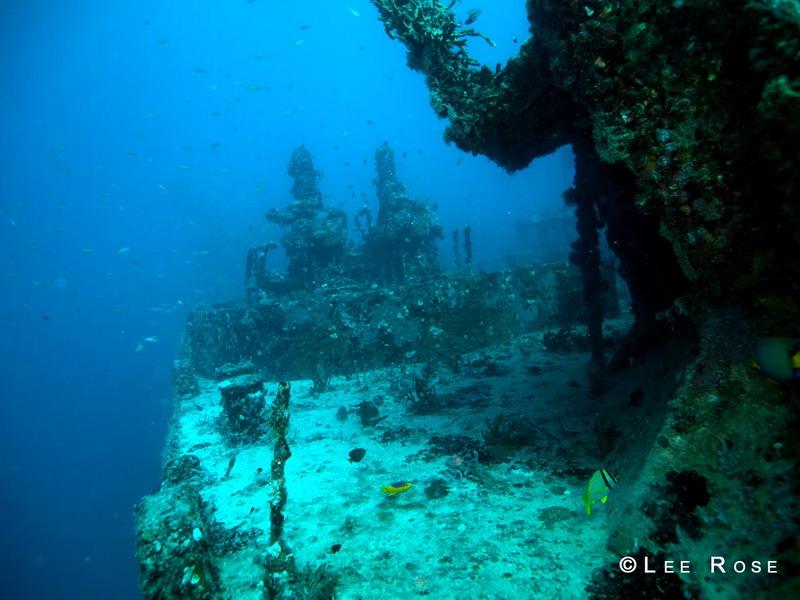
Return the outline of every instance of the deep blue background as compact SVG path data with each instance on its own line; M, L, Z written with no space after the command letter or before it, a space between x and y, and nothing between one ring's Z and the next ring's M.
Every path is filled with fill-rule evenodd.
M372 153L384 139L396 147L399 174L412 196L437 202L444 230L473 224L476 264L498 269L505 255L524 251L513 227L516 221L564 210L560 194L571 179L571 154L564 150L511 177L483 158L470 157L441 142L445 124L433 115L421 75L407 70L403 45L388 39L368 0L104 1L31 2L0 5L0 286L0 390L0 492L0 596L10 598L137 598L132 505L158 484L161 450L170 412L170 366L178 348L186 311L198 303L240 298L246 247L281 235L263 220L264 209L287 203L290 181L284 170L292 148L304 142L314 155L326 201L353 211L365 198L374 207ZM486 5L477 26L497 40L497 50L477 40L473 53L492 66L513 55L528 29L522 0L496 0ZM134 351L148 335L161 339ZM442 244L443 263L450 261L448 241ZM461 3L462 14L476 5Z

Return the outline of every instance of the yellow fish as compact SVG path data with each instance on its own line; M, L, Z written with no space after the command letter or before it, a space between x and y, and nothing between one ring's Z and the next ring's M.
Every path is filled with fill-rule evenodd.
M403 481L399 481L386 486L381 489L383 493L393 497L410 489L413 485L412 483Z
M614 488L616 484L616 480L606 469L599 469L593 473L588 483L587 489L583 496L586 507L586 514L591 516L591 507L599 500L601 504L605 504L608 500L608 491Z

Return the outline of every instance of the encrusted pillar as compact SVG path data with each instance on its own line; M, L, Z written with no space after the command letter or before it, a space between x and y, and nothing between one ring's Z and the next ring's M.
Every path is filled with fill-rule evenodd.
M285 518L283 512L287 498L285 482L285 463L292 455L286 439L289 421L290 383L280 383L277 394L272 406L269 422L275 433L276 438L271 466L270 515L270 544L266 555L264 590L266 599L290 598L291 594L290 584L295 571L293 558L283 539L283 526Z
M573 244L573 250L570 257L571 261L579 267L582 275L585 310L592 360L594 366L599 373L605 368L603 349L602 326L603 322L602 295L607 289L607 284L602 277L600 267L599 229L602 225L597 211L595 191L592 185L594 179L592 161L599 160L590 144L576 144L574 148L576 159L576 168L574 186L564 194L567 202L574 205L577 223L578 238Z

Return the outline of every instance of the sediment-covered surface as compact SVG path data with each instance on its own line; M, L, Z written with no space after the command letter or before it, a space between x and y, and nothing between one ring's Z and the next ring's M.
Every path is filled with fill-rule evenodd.
M373 598L391 594L400 581L412 596L494 598L575 597L591 581L592 571L613 558L605 547L608 514L616 509L616 498L587 516L582 496L588 476L602 462L606 441L598 434L600 423L590 403L584 352L552 352L547 332L538 332L462 356L457 371L415 363L332 378L328 390L315 394L312 380L292 381L289 444L292 454L286 463L285 541L298 565L317 567L324 564L337 581L336 598ZM269 544L269 499L273 436L268 433L247 444L233 444L225 435L221 382L201 377L197 393L184 396L177 405L166 458L168 464L190 460L196 465L183 492L197 495L197 514L180 531L181 539L159 539L163 520L140 520L139 554L157 560L170 544L185 549L186 567L193 567L201 554L215 575L215 598L262 598L265 557ZM166 480L162 491L144 501L151 514L159 499L170 498L167 511L176 511L175 486ZM409 490L394 497L382 493L382 487L400 480L414 484ZM607 333L621 335L628 323L612 322ZM199 595L190 575L180 593ZM358 447L367 451L359 462L352 461L348 453ZM266 396L275 396L278 382L265 382Z

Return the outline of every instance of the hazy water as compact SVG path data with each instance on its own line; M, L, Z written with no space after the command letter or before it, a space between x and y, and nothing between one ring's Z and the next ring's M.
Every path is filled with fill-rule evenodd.
M374 207L372 153L384 139L394 144L400 175L412 195L437 202L444 231L472 223L476 264L499 265L505 255L525 250L514 234L516 220L563 209L560 194L572 175L568 151L542 160L512 178L484 159L467 156L440 141L445 124L433 115L421 76L406 69L404 47L388 39L367 0L309 0L34 2L0 6L0 128L0 207L0 384L3 393L0 432L3 595L10 598L138 598L131 505L159 483L160 454L170 412L170 365L178 346L186 312L194 304L240 298L244 255L249 245L281 236L262 219L266 208L287 203L290 181L284 170L292 148L302 143L313 153L327 202L353 211L366 200ZM492 65L513 54L527 32L523 0L462 4L459 9L484 8L477 26L497 40L497 50L477 42L475 54ZM448 238L442 244L442 262L449 262Z

